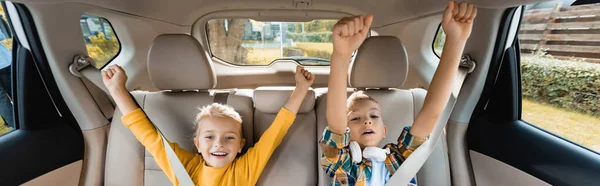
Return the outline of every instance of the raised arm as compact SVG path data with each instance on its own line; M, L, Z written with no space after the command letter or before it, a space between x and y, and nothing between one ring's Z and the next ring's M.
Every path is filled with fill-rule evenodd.
M314 80L314 76L309 72L298 65L295 76L296 82L296 87L288 101L277 115L272 124L261 136L257 143L253 147L249 149L247 153L240 157L240 161L235 165L240 167L240 170L245 170L248 178L248 184L253 185L255 184L274 151L278 147L290 128L309 88Z
M127 76L125 72L120 66L116 65L108 66L108 69L102 72L103 81L109 92L112 97L120 110L124 115L139 108L131 97L128 90L125 87L127 79Z
M314 75L300 66L297 66L295 75L295 79L296 85L295 89L287 102L284 107L285 108L289 111L294 114L297 114L298 111L308 91L314 80Z
M416 118L410 132L414 136L424 138L430 135L434 127L447 103L457 75L458 66L467 40L470 36L473 20L476 16L477 12L477 8L471 3L464 2L458 3L451 0L443 15L442 26L446 35L446 39L440 61L431 83L422 109Z
M369 31L373 18L372 14L365 17L361 16L349 17L341 19L333 28L333 44L334 50L331 58L330 73L328 83L328 88L326 116L329 128L330 131L337 134L342 134L346 132L347 122L347 110L346 106L347 92L347 75L352 53L360 46L365 39Z
M125 71L119 65L114 65L102 72L103 82L108 89L116 104L123 114L123 118L120 118L125 126L129 128L129 129L140 143L151 153L159 167L163 170L173 184L178 185L175 173L171 167L159 133L144 113L139 108L130 95L125 86L127 79ZM193 153L187 151L180 147L175 143L169 142L169 144L176 154L178 158L189 173L194 167L202 162L201 158Z

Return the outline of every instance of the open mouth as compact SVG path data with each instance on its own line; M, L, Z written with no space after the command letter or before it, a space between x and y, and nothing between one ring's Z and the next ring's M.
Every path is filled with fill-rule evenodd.
M375 134L375 133L372 129L369 129L365 130L362 134L362 135L366 135Z
M223 158L227 156L228 154L229 153L221 152L212 152L214 153L210 153L211 155L217 158Z

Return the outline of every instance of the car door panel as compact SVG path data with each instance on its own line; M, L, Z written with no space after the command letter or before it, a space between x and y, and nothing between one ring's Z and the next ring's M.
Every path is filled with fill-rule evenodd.
M0 137L0 164L4 168L0 168L0 173L3 177L0 181L0 185L17 185L27 183L47 185L53 180L60 182L66 181L62 185L71 183L75 180L79 180L84 149L82 134L74 118L64 102L57 88L46 60L40 41L35 32L35 27L30 14L24 5L17 4L14 6L19 14L14 16L18 16L25 32L26 38L15 38L13 49L12 82L16 129ZM27 49L20 45L18 39L27 40L31 49Z
M499 47L508 40L505 36L500 35L494 55L493 59L499 59L492 62L484 90L471 119L467 133L467 144L469 149L477 183L497 185L509 185L514 183L518 185L541 184L545 183L553 185L597 185L600 181L600 158L599 154L532 125L520 119L521 109L521 86L519 49L519 40L515 39L511 47L505 50ZM509 17L515 12L516 7L507 11L501 34L507 35L506 30L511 21ZM535 181L532 177L541 181ZM489 176L498 176L493 178Z

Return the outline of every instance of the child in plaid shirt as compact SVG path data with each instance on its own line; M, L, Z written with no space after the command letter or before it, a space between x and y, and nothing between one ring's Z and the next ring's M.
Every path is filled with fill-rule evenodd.
M356 141L362 150L368 151L377 146L386 136L387 130L381 118L381 108L376 100L361 92L356 92L346 100L346 90L347 74L353 51L357 50L366 37L373 19L372 15L342 18L333 28L333 40L334 50L331 59L326 116L328 125L324 132L320 143L323 153L321 164L326 173L333 179L332 185L384 185L410 154L426 140L446 105L451 92L463 49L470 34L473 20L477 13L476 7L472 4L464 2L459 3L451 1L443 14L442 27L446 34L446 39L442 55L425 100L422 110L417 116L412 126L404 128L396 144L392 143L384 146L389 150L385 158L379 157L364 158L358 163L354 162L349 146L351 141ZM411 185L416 183L413 178Z

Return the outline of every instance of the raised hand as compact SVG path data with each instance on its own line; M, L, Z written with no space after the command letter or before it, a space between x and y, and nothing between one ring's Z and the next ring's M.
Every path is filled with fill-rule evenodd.
M443 16L442 25L444 31L446 35L446 39L437 69L432 79L425 99L424 106L416 117L410 132L413 136L424 138L430 135L447 103L448 98L451 94L452 89L455 82L460 61L467 40L470 35L474 19L477 13L476 7L472 4L464 2L458 3L451 1L445 11Z
M459 2L450 1L443 15L442 24L443 29L448 39L467 40L471 33L473 21L477 14L477 9L475 5L471 3L465 2Z
M368 34L373 18L372 14L371 15L363 16L347 17L343 18L334 25L333 32L333 36L334 54L337 54L345 56L350 56L353 51L357 50L362 43L365 39Z
M305 69L301 66L297 66L296 70L295 77L296 86L298 87L307 89L313 84L314 80L314 76L312 73Z
M121 89L125 90L126 88L126 82L128 77L127 76L124 70L118 65L112 65L107 68L107 69L102 71L102 76L103 82L108 89L111 92L117 89Z

